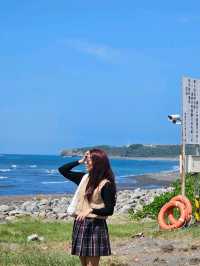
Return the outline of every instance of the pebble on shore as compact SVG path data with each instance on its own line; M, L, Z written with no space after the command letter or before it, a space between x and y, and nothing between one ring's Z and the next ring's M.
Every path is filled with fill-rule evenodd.
M22 217L26 216L37 217L44 219L57 220L68 220L73 219L67 213L67 209L71 200L72 195L68 195L60 197L53 196L46 198L38 197L34 197L30 200L18 201L14 198L0 205L0 222L11 221L18 217ZM160 195L165 192L173 190L170 186L166 188L148 189L142 189L138 188L134 190L123 190L117 192L117 202L115 208L114 214L128 213L128 209L141 210L144 205L151 203L154 199L154 197Z

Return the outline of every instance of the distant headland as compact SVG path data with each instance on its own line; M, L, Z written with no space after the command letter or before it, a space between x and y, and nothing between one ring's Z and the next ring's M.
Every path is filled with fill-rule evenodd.
M178 157L180 153L180 145L166 145L146 144L130 144L132 145L116 146L102 145L78 148L68 149L63 149L61 152L61 156L82 156L87 149L98 148L105 150L107 152L108 156L113 157L133 158L137 157L152 158L178 158ZM196 148L191 145L187 145L187 150L186 150L188 154L195 154L195 149Z

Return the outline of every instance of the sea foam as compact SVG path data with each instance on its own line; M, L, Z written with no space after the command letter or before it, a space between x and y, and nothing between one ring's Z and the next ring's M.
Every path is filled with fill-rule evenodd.
M0 172L7 172L11 171L11 169L0 169Z
M37 165L29 165L30 168L37 168Z
M68 181L45 181L40 183L45 184L58 184L70 182Z
M45 172L50 175L54 174L58 174L58 170L56 169L52 169L48 170L48 168Z
M174 167L173 165L171 170L164 170L160 172L162 173L170 173L179 171L179 165L175 165Z
M135 176L135 174L129 174L127 175L123 175L115 176L118 178L127 178Z
M4 176L0 176L0 179L7 179L9 177Z

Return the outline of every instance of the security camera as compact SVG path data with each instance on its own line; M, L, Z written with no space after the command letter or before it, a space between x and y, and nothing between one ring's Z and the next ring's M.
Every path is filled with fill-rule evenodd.
M171 114L173 115L168 115L168 118L172 123L177 124L181 124L181 118L179 114Z

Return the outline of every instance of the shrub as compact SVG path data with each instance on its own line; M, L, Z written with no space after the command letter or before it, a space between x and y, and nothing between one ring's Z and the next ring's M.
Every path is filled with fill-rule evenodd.
M173 191L169 192L166 192L160 195L155 197L153 202L149 204L143 206L143 209L136 212L134 212L134 209L130 209L129 212L130 218L133 219L138 220L147 217L154 219L156 219L160 210L162 206L166 203L173 197L181 194L181 187L180 180L176 180L173 184L172 182ZM196 190L196 193L199 193L198 188L197 181L199 177L200 179L199 175L197 178L193 175L187 175L186 178L185 186L186 196L191 202L194 207L194 196ZM200 187L200 183L199 181L199 185Z

